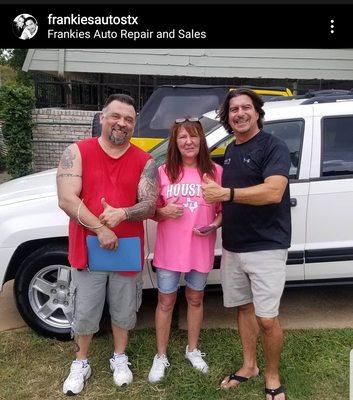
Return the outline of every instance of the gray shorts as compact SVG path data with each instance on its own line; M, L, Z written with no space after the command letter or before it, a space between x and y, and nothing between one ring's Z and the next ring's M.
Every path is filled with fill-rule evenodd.
M254 303L255 313L257 317L272 318L277 316L279 312L280 299L284 289L286 270L287 249L283 249L240 253L231 252L223 249L221 264L221 277L224 301L224 307L234 307L250 303Z
M142 272L132 276L126 276L113 272L91 272L87 270L77 270L71 267L71 281L70 292L72 296L73 318L71 324L72 331L77 334L84 335L89 335L98 332L99 326L106 298L108 303L112 323L124 329L129 330L135 327L136 319L136 313L141 305L142 295Z

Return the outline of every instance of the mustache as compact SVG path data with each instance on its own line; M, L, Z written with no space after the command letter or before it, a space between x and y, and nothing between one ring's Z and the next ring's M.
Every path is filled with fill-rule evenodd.
M113 127L111 131L112 133L113 131L120 132L125 134L127 133L127 129L119 127Z

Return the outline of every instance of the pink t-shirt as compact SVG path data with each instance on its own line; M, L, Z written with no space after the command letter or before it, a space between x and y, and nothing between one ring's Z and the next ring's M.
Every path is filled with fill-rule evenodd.
M169 218L159 222L158 221L156 246L155 246L153 263L156 267L179 272L188 272L193 269L205 273L209 272L212 268L214 260L214 251L216 236L216 230L207 236L201 237L194 234L192 229L211 224L214 220L216 215L221 209L220 204L207 204L202 197L201 184L201 178L197 168L184 168L184 174L181 180L171 184L168 177L165 172L165 164L158 168L160 181L160 195L157 203L157 207L163 207L173 200L178 199L175 203L184 205L184 213L180 218L174 219ZM216 179L217 183L221 184L221 178L222 168L216 164Z

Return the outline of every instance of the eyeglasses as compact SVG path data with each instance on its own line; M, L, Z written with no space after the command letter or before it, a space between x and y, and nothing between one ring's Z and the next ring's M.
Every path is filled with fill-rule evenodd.
M175 120L175 123L178 124L186 122L186 121L191 122L199 122L200 120L200 118L198 117L187 117L183 118L179 118Z

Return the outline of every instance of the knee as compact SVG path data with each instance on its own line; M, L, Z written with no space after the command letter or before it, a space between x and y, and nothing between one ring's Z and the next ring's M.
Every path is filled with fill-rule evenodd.
M264 334L271 334L278 324L278 321L277 317L273 318L269 318L257 317L258 324L261 330Z
M187 291L185 295L186 297L187 302L189 306L199 308L202 306L203 302L203 291L199 292L200 291L193 291L192 293L189 291Z
M176 299L176 294L164 294L160 293L159 295L158 304L159 309L163 312L169 312L173 311Z
M248 314L253 314L255 313L253 303L249 303L247 304L241 305L237 307L237 311L241 313Z

